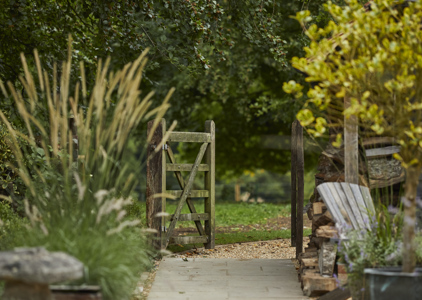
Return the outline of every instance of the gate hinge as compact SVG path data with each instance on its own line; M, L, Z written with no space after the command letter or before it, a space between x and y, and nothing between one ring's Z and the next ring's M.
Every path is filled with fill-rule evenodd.
M162 149L167 151L168 149L168 145L167 144L163 144Z
M162 226L162 232L166 232L167 231L167 227L166 226Z

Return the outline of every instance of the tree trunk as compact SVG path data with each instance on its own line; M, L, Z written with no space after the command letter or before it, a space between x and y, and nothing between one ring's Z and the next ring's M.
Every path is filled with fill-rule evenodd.
M407 169L407 173L405 185L405 197L403 198L404 210L403 239L403 267L402 271L406 273L413 273L415 269L416 261L416 252L415 254L416 247L414 239L415 235L416 213L416 200L418 181L421 169L421 167L417 166L409 166Z

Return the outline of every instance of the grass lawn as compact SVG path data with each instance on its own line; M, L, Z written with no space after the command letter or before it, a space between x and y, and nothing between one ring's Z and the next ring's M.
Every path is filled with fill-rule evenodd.
M254 229L246 232L242 230L236 231L236 225L243 225L266 224L267 220L279 217L290 217L290 204L277 204L265 203L259 204L224 202L216 203L216 227L231 227L231 232L220 233L216 233L216 245L244 242L262 241L283 238L290 238L290 229L281 230L265 230L267 229L258 230ZM191 249L197 247L202 247L202 244L190 245L170 245L167 249L173 252L178 252ZM194 227L194 222L181 222L176 224L176 228L187 227ZM166 211L171 214L176 210L176 204L168 202ZM199 213L203 212L203 207L202 202L196 200L195 207ZM311 234L311 229L304 229L304 236ZM182 213L189 213L189 209L184 206Z
M281 204L263 203L259 204L255 203L246 203L242 202L238 203L230 202L222 202L216 203L215 210L216 226L248 225L251 224L265 224L269 218L274 218L279 216L283 216L285 217L290 216L290 204ZM195 207L198 213L204 213L203 201L194 201ZM171 214L175 212L177 204L168 202L167 203L166 211ZM183 227L188 226L193 226L191 222L178 222L176 227L182 225ZM190 212L186 204L182 210L182 214L190 213Z

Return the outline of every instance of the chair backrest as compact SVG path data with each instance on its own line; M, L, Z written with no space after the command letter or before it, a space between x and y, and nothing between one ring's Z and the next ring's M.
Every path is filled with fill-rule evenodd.
M366 187L348 183L330 182L328 183L324 183L318 186L317 189L332 216L337 224L341 226L347 225L356 230L366 229L371 230L369 222L369 214L374 214L375 212L373 201L370 194L370 190Z

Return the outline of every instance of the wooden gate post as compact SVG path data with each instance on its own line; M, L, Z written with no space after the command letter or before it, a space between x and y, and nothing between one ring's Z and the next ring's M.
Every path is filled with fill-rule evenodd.
M297 136L296 131L297 133L297 127L296 123L299 121L295 120L292 124L291 143L291 246L294 247L296 246L296 222L297 218L296 217L297 195Z
M204 212L209 214L209 219L205 221L205 232L208 237L208 241L205 245L206 249L215 249L215 124L213 120L209 120L205 122L205 132L210 133L211 139L206 151L205 156L205 160L209 167L209 171L205 173L205 190L209 190L209 196L205 199L204 208Z
M344 146L345 168L345 182L356 184L359 184L359 165L358 142L358 122L356 116L352 116L348 119L344 116ZM350 98L346 97L344 99L344 111L351 106Z
M292 124L291 149L291 245L296 247L296 259L302 253L303 245L303 215L304 193L304 161L303 138L303 129L298 120L295 120Z
M166 173L165 166L166 154L164 148L161 151L155 152L156 147L161 143L166 131L166 123L163 118L155 130L151 140L148 145L147 154L147 173L146 212L147 224L148 228L154 229L157 231L154 235L153 246L157 249L162 249L164 244L162 239L166 236L162 232L165 225L165 217L158 217L157 214L165 211L165 205L166 197L156 197L157 194L165 193L166 187ZM147 133L148 137L153 128L154 120L153 120L148 123Z
M299 122L297 122L297 210L296 245L296 258L298 258L300 253L302 253L303 249L303 218L304 196L304 159L303 136L303 129Z

